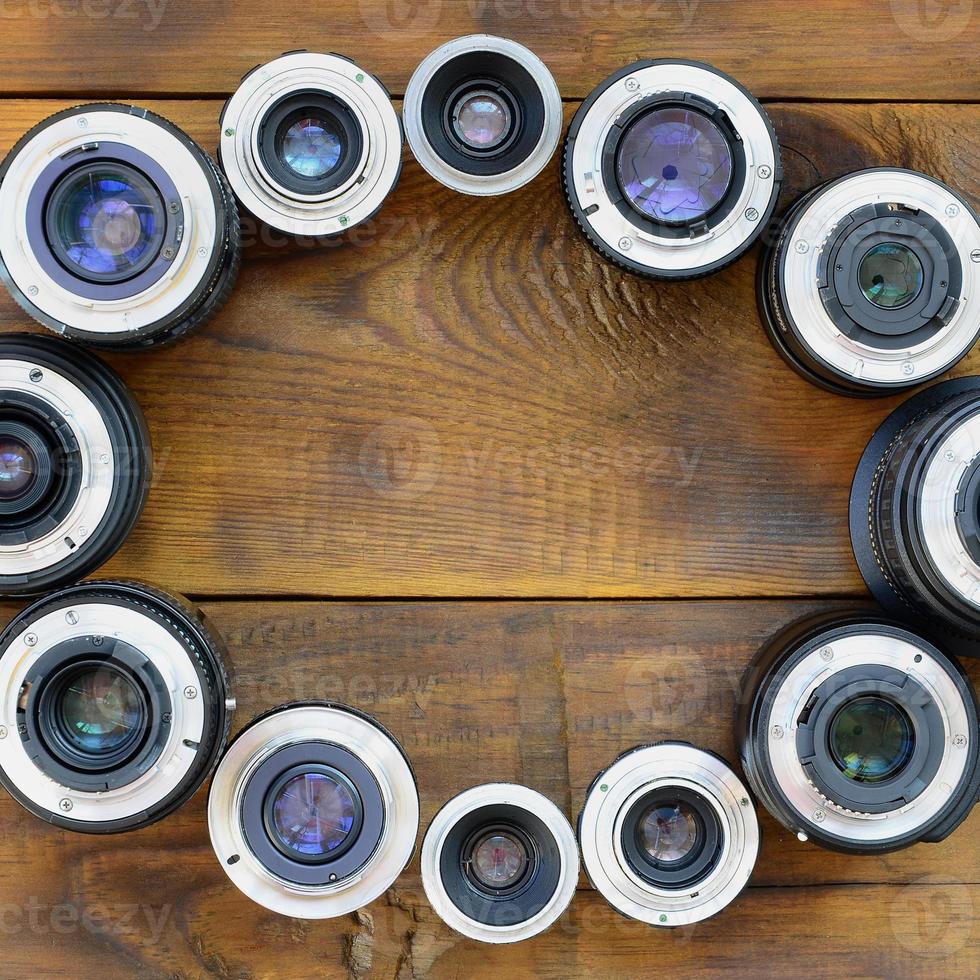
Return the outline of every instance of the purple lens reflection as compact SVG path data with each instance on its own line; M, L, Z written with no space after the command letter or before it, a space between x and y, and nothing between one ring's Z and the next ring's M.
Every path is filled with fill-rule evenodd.
M640 213L662 223L680 225L701 220L723 200L731 185L733 169L730 145L723 133L711 119L701 113L679 107L668 107L650 111L631 124L620 141L616 156L617 173L627 200Z
M350 790L336 779L318 771L296 775L282 787L273 802L275 830L281 841L287 848L309 857L323 857L344 844L351 832L355 819L356 805Z

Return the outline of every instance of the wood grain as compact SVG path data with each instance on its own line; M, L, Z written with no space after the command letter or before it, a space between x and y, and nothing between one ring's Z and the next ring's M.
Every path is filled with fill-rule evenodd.
M764 846L752 885L729 911L693 929L664 934L622 919L591 892L584 877L571 910L550 933L518 947L495 951L457 938L434 915L421 892L417 858L384 899L335 923L307 923L280 918L250 903L229 884L208 846L204 791L178 814L147 830L120 838L93 838L56 831L31 817L5 795L0 804L7 842L0 855L0 933L5 975L21 975L44 963L44 975L101 976L323 976L430 977L515 975L633 977L668 971L683 976L741 971L764 976L794 976L803 957L809 976L966 976L977 959L980 856L975 844L979 813L946 842L873 858L850 858L802 845L763 814ZM515 780L541 790L573 817L590 779L621 751L640 742L681 736L733 758L732 727L738 678L762 639L791 620L818 607L812 602L721 602L628 603L209 603L205 611L228 641L238 700L236 730L261 711L293 698L332 697L370 711L400 738L416 769L422 798L422 829L448 797L482 780ZM980 661L970 669L980 681Z
M740 3L729 0L354 0L344 3L232 0L202 4L187 0L1 0L0 93L88 95L231 94L243 72L287 50L300 48L343 52L380 76L394 93L403 93L411 72L431 50L456 35L484 32L511 37L531 47L552 69L566 98L584 98L595 84L622 65L639 58L678 57L708 61L734 74L761 97L854 100L978 100L980 77L973 68L980 31L980 12L972 0L821 0L817 17L797 5L771 2Z
M248 260L229 306L200 335L169 351L113 359L135 391L150 420L158 473L146 515L109 573L155 579L198 595L644 597L863 594L846 533L850 477L868 437L899 398L864 403L820 392L787 369L771 349L759 325L754 292L755 254L709 280L673 286L639 281L602 262L579 237L563 204L554 165L529 187L506 198L478 202L442 188L408 160L403 181L377 219L341 245L292 244L247 220ZM946 178L976 202L980 193L980 106L774 105L771 110L784 147L788 198L819 181L863 166L895 163ZM217 103L151 104L212 147ZM0 150L61 103L12 101L0 116ZM11 329L28 321L5 294L0 317ZM978 371L976 353L956 370Z

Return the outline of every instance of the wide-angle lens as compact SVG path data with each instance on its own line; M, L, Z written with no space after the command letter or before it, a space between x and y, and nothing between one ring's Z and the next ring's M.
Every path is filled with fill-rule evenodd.
M106 666L88 666L75 673L68 679L59 695L56 710L61 730L68 741L81 752L92 755L112 754L136 737L145 721L142 698L134 684L119 670Z
M876 245L870 249L861 261L858 271L859 280L863 294L874 305L883 309L901 308L913 301L922 291L924 280L923 263L909 246L887 242Z
M859 782L874 783L889 779L899 773L910 760L914 747L913 732L907 714L891 702L879 697L861 697L847 703L840 708L830 724L829 741L834 760L845 775Z
M356 805L353 791L340 780L322 772L314 771L297 774L290 778L278 791L273 802L275 828L284 847L305 856L322 857L342 846L350 834L355 821Z
M282 157L285 164L302 177L313 178L322 178L336 167L343 153L342 137L335 122L316 117L304 117L288 124L282 138Z
M505 101L492 92L478 91L466 95L459 100L453 112L453 123L456 134L467 146L479 150L492 150L499 146L509 135L512 123L510 110Z
M15 500L29 490L34 481L37 468L37 461L27 444L19 439L8 437L0 437L0 500Z
M697 845L699 834L699 823L695 811L681 800L653 805L642 815L637 826L637 838L647 857L656 864L670 864L681 860L688 856Z

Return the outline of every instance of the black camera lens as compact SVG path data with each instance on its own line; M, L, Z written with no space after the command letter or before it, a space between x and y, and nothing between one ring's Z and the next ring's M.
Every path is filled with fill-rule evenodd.
M928 622L931 629L950 633L949 644L959 652L977 655L980 624L980 379L971 377L938 384L914 396L889 416L866 448L853 482L850 510L851 537L857 562L874 596L895 616Z
M240 256L238 215L229 187L206 152L177 127L146 109L117 104L92 104L57 113L33 128L15 145L0 168L0 273L15 299L35 319L65 337L101 348L138 349L175 341L208 320L225 302L237 278Z
M912 171L884 168L856 172L811 190L789 208L760 264L758 287L763 324L778 353L803 377L836 393L859 396L884 395L917 385L947 371L967 353L980 334L980 295L975 287L978 266L971 256L980 248L980 223L963 198L939 181Z
M878 615L858 611L811 616L785 629L765 645L745 676L737 731L745 770L751 784L772 814L803 840L810 839L828 848L855 853L885 853L923 841L942 841L966 818L977 800L980 783L978 760L978 708L975 694L961 666L924 638Z
M137 583L91 582L54 593L17 616L0 635L0 714L4 728L17 735L0 740L0 781L31 813L66 829L91 833L114 833L141 828L175 811L194 794L214 766L227 734L231 708L221 642L195 608L181 598Z
M659 279L686 279L706 275L736 260L761 234L776 204L781 182L780 152L772 126L760 104L733 79L711 67L696 62L661 60L636 62L611 75L585 100L572 121L565 146L564 187L571 210L590 243L605 257L631 272Z
M0 341L0 595L32 595L80 579L108 560L121 546L138 519L147 496L151 473L151 452L144 418L130 392L111 369L93 356L58 339L34 335L4 335Z

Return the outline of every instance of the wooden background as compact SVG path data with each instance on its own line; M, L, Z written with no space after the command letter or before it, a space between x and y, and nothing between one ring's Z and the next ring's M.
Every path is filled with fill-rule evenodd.
M400 737L419 771L424 825L450 795L482 780L517 780L540 790L576 815L593 774L634 743L680 736L735 758L732 729L739 675L763 639L803 612L867 598L848 546L846 511L850 478L865 441L899 399L860 403L817 391L783 366L764 338L754 305L755 251L716 277L686 285L651 285L603 264L578 236L560 195L557 159L529 188L484 202L457 195L430 180L407 155L403 180L376 220L341 244L290 243L245 218L248 253L239 287L222 315L194 339L166 352L111 358L143 403L154 439L158 476L143 521L105 574L145 578L199 599L228 640L238 679L238 728L258 712L293 697L333 696L373 712ZM597 82L630 59L653 56L698 57L734 74L767 104L784 149L786 201L814 183L864 166L903 165L938 175L980 204L980 0L821 0L820 4L694 0L336 0L328 4L242 0L0 0L0 153L50 111L95 97L149 104L214 150L220 107L246 69L291 48L350 54L401 95L413 67L444 39L481 30L530 45L555 71L569 116ZM423 900L416 861L385 898L346 920L311 924L266 914L231 887L208 847L204 791L177 816L129 837L95 839L53 831L0 799L0 975L296 977L623 977L748 973L759 976L972 976L980 970L980 813L947 842L880 858L847 858L800 844L763 814L764 846L751 889L721 917L688 930L661 932L620 919L583 882L571 909L553 930L519 947L489 948L454 937ZM0 300L4 330L30 325L6 294ZM980 373L976 353L956 373Z

